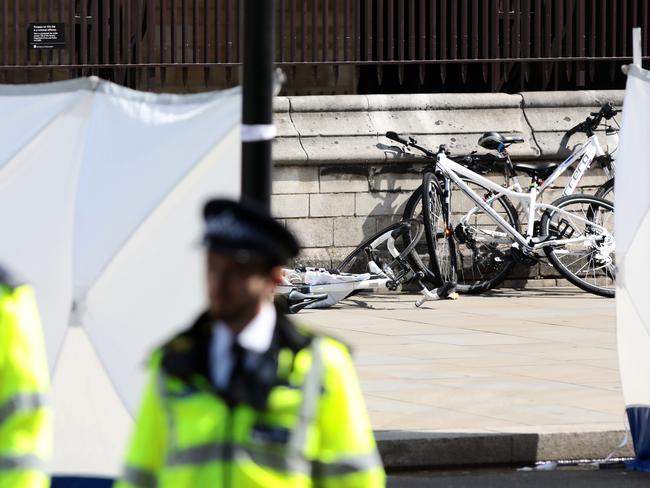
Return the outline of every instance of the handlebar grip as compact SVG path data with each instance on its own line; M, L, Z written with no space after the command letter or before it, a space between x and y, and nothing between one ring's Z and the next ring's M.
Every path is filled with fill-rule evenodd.
M405 139L399 136L396 132L392 131L389 131L385 133L385 137L399 143L407 145L409 142Z

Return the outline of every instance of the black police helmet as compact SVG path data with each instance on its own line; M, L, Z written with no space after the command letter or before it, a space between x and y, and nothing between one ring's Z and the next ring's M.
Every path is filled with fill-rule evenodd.
M291 232L273 218L261 207L251 202L241 202L225 199L214 199L205 204L203 211L206 226L203 241L205 247L211 251L232 256L243 262L261 262L271 266L284 264L290 259L298 255L300 247L298 242Z

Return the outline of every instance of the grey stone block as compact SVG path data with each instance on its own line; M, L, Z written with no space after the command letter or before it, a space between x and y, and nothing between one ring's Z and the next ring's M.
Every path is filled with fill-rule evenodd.
M426 110L443 109L484 108L488 109L505 108L518 108L521 103L521 96L498 93L487 94L477 93L475 94L407 94L385 95L367 95L368 107L372 111L415 110Z
M334 245L337 247L343 246L352 247L356 247L364 240L377 231L377 224L375 218L359 217L342 217L334 219Z
M371 190L374 191L412 191L418 188L422 182L422 176L419 174L376 173L371 176L370 180Z
M327 247L333 244L333 218L306 218L304 219L287 219L287 226L297 237L302 247Z
M367 175L342 172L338 173L327 171L327 167L325 167L320 169L320 193L335 193L348 192L352 193L357 192L367 192L369 189Z
M329 111L329 107L323 106L320 111L312 112L292 112L291 117L294 126L302 137L317 136L331 136L370 135L375 135L376 131L372 125L367 112L362 111L354 112L339 112Z
M272 157L275 166L285 165L308 164L308 159L307 154L303 148L298 137L280 137L273 140L272 147Z
M402 215L406 203L412 192L394 193L396 192L373 192L371 193L359 193L355 194L356 199L355 204L355 215L360 216L371 215L375 216L384 215Z
M624 97L624 90L582 90L578 91L554 91L532 92L524 92L520 93L525 108L534 107L577 107L581 106L597 108L605 102L610 102L617 106L622 105Z
M307 217L309 214L309 194L276 194L271 197L272 214L277 218L290 218Z
M317 193L319 188L318 179L318 171L316 167L298 166L279 166L274 168L273 177L272 190L274 194L301 193Z
M314 217L343 216L350 216L354 215L355 205L355 198L353 193L326 193L324 194L311 194L309 197L309 216Z
M329 252L327 248L302 248L298 257L293 260L294 265L321 267L328 269L332 267L332 261Z
M376 135L371 135L347 136L329 136L301 137L301 143L308 157L309 161L316 161L319 163L357 163L380 162L385 161L386 156L383 150L377 146L378 143Z

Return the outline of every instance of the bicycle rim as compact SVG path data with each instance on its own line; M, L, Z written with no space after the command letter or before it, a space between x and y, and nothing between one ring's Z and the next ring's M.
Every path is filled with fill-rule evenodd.
M568 213L568 215L551 209L544 213L541 224L543 238L552 240L584 238L581 242L569 243L560 247L545 247L545 253L555 268L569 281L584 290L605 297L615 297L615 244L613 236L614 228L614 207L612 203L603 199L587 195L574 195L557 199L552 205Z

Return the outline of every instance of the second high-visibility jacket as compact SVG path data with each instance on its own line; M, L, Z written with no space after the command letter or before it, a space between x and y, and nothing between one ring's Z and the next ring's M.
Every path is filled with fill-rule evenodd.
M347 348L331 338L315 336L295 328L284 316L278 316L271 348L262 359L265 365L260 371L270 373L270 377L244 382L238 396L216 392L209 378L209 346L212 324L208 314L203 314L189 331L179 335L154 355L150 379L137 420L122 479L117 485L121 488L144 487L262 487L266 488L301 487L385 487L385 476L356 376Z
M4 269L0 267L0 488L36 488L49 486L49 479L44 469L45 462L50 458L51 444L51 416L45 401L49 380L40 321L33 291L29 286L15 282Z

